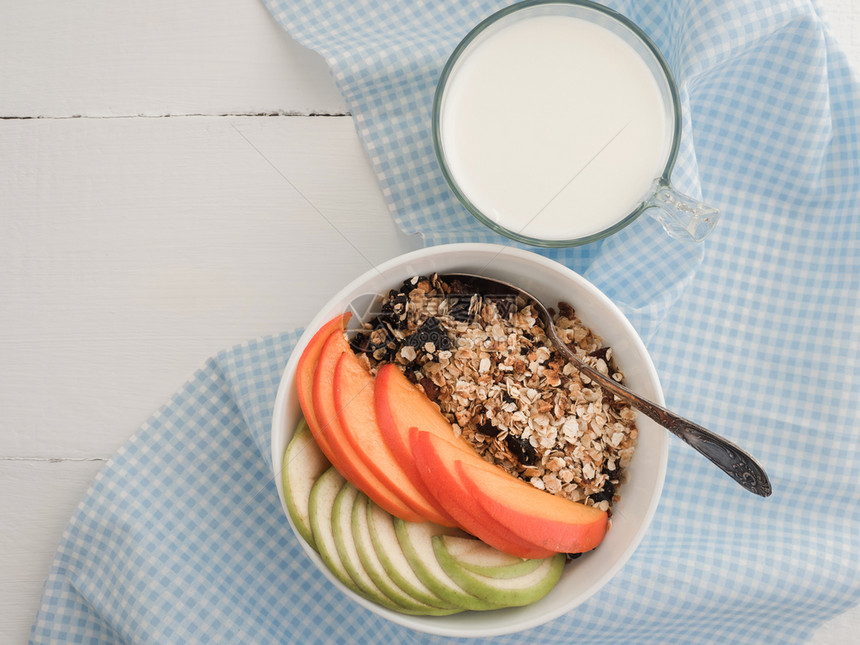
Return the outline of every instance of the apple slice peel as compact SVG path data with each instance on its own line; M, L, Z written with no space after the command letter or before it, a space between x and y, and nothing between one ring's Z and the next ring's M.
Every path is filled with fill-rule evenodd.
M472 610L483 610L499 608L499 605L478 597L463 588L446 573L438 561L433 550L432 537L444 533L458 535L465 535L460 531L428 523L412 523L396 518L394 524L398 539L408 560L416 574L429 587L444 599L457 606Z
M566 557L560 553L550 558L536 561L539 565L531 571L515 577L492 577L479 574L464 568L451 556L440 536L436 535L432 539L433 549L441 568L459 585L469 593L501 606L507 607L528 605L540 599L552 590L562 574Z
M309 504L311 489L317 480L331 465L316 443L305 419L301 419L285 452L284 463L281 473L284 495L289 515L302 538L312 547L316 549L309 516Z
M323 430L322 437L329 445L334 457L331 461L341 472L348 481L393 515L409 520L419 522L425 519L408 507L393 490L364 466L362 461L343 432L334 396L334 375L338 361L344 352L352 352L342 330L338 329L331 333L322 346L314 375L312 401L317 420Z
M454 521L416 486L415 480L404 471L404 460L398 460L388 445L378 422L374 404L376 381L349 348L341 354L335 367L333 394L341 430L365 469L369 471L402 502L423 519L450 526L456 525Z
M356 499L360 491L347 482L339 491L333 503L331 518L331 529L334 543L343 566L364 597L384 607L396 610L400 608L380 590L363 566L358 553L352 530L352 510Z
M427 586L415 572L406 556L398 539L394 524L394 518L376 505L370 503L367 508L368 522L371 529L371 539L380 561L387 572L398 586L411 596L421 602L442 609L455 609L456 605L444 599Z
M458 566L477 574L493 578L513 578L530 573L540 566L542 559L530 559L517 557L496 549L476 538L464 538L446 535L441 535L433 537L434 541L440 541L446 553Z
M344 566L338 553L332 530L331 518L335 499L347 480L333 467L325 472L318 478L311 491L309 502L309 517L316 545L321 558L332 574L348 588L357 593L361 593L359 589Z
M418 615L449 615L462 610L455 608L445 609L426 604L411 596L397 585L385 569L373 545L370 528L368 521L368 506L374 503L365 495L359 492L354 501L351 516L352 531L358 556L364 569L382 593L394 603L398 611Z

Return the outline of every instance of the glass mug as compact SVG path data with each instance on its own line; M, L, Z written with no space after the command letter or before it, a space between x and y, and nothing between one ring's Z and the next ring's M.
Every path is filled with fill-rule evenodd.
M681 128L681 111L677 87L665 59L645 33L627 18L601 5L584 0L528 0L500 10L477 25L456 47L443 69L434 98L432 124L433 145L445 179L464 207L491 229L517 241L543 247L566 247L597 241L625 227L645 211L654 216L670 236L700 241L715 227L719 211L673 189L669 177L677 157Z

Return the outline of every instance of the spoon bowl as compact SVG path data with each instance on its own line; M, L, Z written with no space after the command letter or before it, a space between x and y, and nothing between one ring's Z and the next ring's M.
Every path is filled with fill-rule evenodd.
M603 374L581 359L560 338L548 309L532 294L509 283L479 275L464 273L447 273L439 276L444 281L457 280L481 294L515 296L524 300L526 304L531 305L543 322L547 335L559 351L585 376L647 416L703 455L748 491L763 497L772 495L772 486L765 471L755 458L735 444L715 433L663 407L640 396L608 376Z

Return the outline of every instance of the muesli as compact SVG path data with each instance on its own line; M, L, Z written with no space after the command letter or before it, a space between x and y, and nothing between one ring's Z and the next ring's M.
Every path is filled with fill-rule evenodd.
M633 409L578 372L552 345L539 318L530 306L510 296L474 293L470 287L457 281L446 283L435 276L415 276L387 294L373 317L352 340L354 351L374 375L381 364L394 363L435 402L454 427L455 432L468 440L485 459L540 489L608 511L618 498L618 489L636 445L637 431ZM562 301L551 314L564 342L599 371L623 383L623 375L614 364L611 348L603 345L600 337L581 323L572 306Z

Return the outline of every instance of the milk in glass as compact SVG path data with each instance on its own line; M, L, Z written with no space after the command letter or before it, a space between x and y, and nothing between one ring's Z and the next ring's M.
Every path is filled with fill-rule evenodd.
M512 22L480 36L452 71L443 99L440 116L440 139L451 176L467 199L488 218L514 233L544 240L573 240L593 235L612 226L638 207L652 184L662 173L670 152L673 118L654 76L642 57L618 35L595 23L572 16L538 15Z

